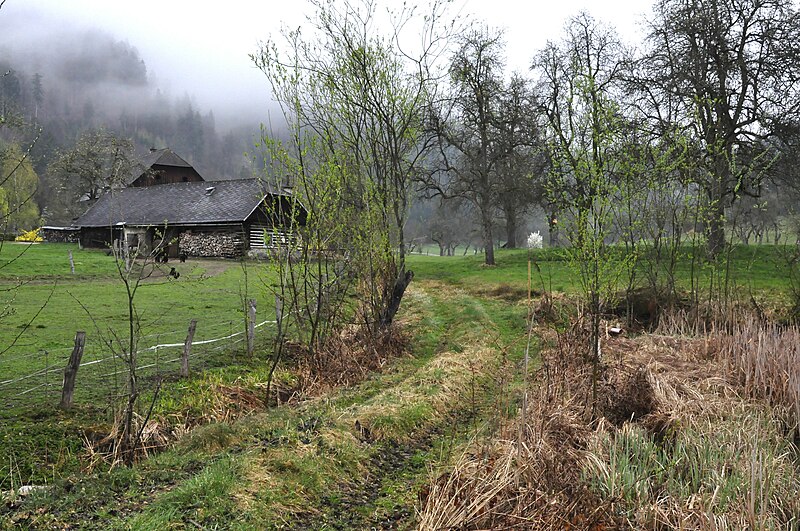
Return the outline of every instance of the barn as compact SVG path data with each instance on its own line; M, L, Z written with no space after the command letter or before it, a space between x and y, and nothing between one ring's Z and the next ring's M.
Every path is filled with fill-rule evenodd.
M295 237L296 229L305 224L307 213L288 189L275 189L256 179L241 179L222 181L184 181L146 186L138 186L114 190L101 197L86 213L75 221L74 225L80 228L80 245L85 248L107 248L116 243L147 250L163 245L170 257L187 256L236 258L248 252L289 245Z

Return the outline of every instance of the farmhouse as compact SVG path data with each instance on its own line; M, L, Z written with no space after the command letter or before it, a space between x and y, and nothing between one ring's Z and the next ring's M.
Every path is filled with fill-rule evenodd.
M168 257L189 256L235 258L249 251L287 245L294 239L291 214L293 207L297 214L294 218L297 225L305 225L306 212L288 189L277 189L255 179L205 181L191 165L169 150L152 151L145 163L146 171L131 177L128 187L109 191L72 224L80 229L80 247L107 248L115 244L147 250L163 245Z

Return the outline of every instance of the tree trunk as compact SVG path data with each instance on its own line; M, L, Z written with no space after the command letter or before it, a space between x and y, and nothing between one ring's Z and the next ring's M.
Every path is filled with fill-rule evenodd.
M132 465L135 457L136 448L133 433L133 420L135 413L135 407L138 396L138 388L136 371L135 366L135 358L133 358L129 367L129 380L128 384L129 390L129 394L125 410L122 444L123 450L123 462L128 466Z
M713 201L709 209L709 214L706 227L707 237L707 247L708 253L711 258L715 258L722 253L725 243L725 235L724 222L725 220L724 209L721 198Z
M404 293L414 276L413 271L401 271L394 284L391 296L387 304L387 306L380 319L380 324L381 328L385 328L392 324L394 317L399 309Z
M549 247L556 247L559 245L558 228L557 214L554 212L552 212L549 217L548 221L549 229Z
M494 246L492 228L492 221L488 206L481 209L483 241L485 252L485 265L495 265Z
M516 238L518 230L517 219L517 213L512 209L506 209L506 237L507 239L506 248L513 249L517 248L517 242Z
M135 290L132 290L126 279L126 286L128 297L128 309L129 313L128 320L129 329L128 348L129 352L127 357L128 367L128 399L125 411L123 434L122 438L123 448L123 460L125 464L129 466L133 464L136 450L133 434L133 420L135 412L135 407L138 396L138 386L137 367L138 359L136 329L136 317L134 305L134 298Z
M715 172L709 191L709 210L706 224L707 246L708 253L711 258L716 258L723 251L725 244L725 227L724 188L730 174L730 169L724 157L718 156L714 166Z

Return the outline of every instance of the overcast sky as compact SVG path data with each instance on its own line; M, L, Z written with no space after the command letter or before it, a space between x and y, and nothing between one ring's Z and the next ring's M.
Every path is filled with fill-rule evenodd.
M256 51L258 42L278 34L283 23L295 28L312 11L304 0L228 0L215 2L192 0L7 0L2 14L30 13L35 25L48 20L62 27L97 28L106 31L137 48L146 62L151 79L174 96L192 94L203 109L212 108L218 117L232 111L263 113L269 98L266 79L251 63L248 54ZM455 8L464 14L471 13L491 26L505 29L509 67L519 70L526 69L534 52L550 40L557 39L567 18L583 9L598 19L612 24L626 41L638 40L638 23L650 9L650 1L578 0L455 0ZM0 16L0 44L2 44L2 24L4 16ZM44 18L33 16L34 11L47 14ZM30 28L44 32L48 28Z

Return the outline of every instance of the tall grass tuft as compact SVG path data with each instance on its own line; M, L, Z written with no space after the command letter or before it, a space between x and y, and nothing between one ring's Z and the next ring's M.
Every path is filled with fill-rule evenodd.
M584 479L602 499L612 500L613 512L623 516L627 528L638 529L786 529L799 524L800 508L795 494L800 486L789 444L771 420L769 412L753 411L749 404L742 402L731 411L706 414L699 411L696 417L683 417L684 424L667 444L659 443L641 426L627 423L621 430L599 433L587 454Z
M660 322L658 332L675 336L691 337L702 341L704 355L722 363L728 382L738 385L742 393L750 398L767 401L794 432L796 437L800 438L800 340L800 327L796 324L786 325L765 319L751 311L732 309L725 314L717 313L701 316L696 312L685 312L679 311L663 316Z
M539 330L548 346L541 354L541 368L531 382L532 389L528 409L491 441L478 441L467 450L449 474L433 475L419 514L420 529L702 529L800 529L800 478L796 440L789 436L800 418L800 329L771 324L737 309L723 314L691 312L664 315L655 333L634 337L604 338L598 397L599 419L587 412L591 371L585 350L585 328L579 320L570 328Z
M712 334L719 344L719 357L726 365L729 375L740 383L748 397L767 400L798 435L798 425L800 425L800 328L796 325L786 326L762 321L750 316L734 323L730 330L713 329Z

